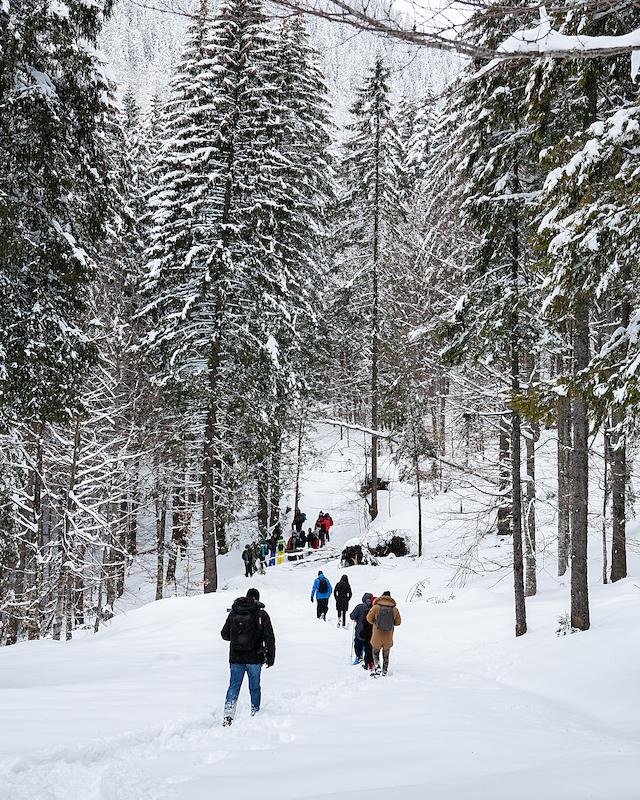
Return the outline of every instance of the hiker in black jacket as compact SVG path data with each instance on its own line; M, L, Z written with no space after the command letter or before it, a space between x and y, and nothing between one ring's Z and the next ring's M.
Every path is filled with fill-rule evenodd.
M338 627L346 627L346 613L348 609L349 602L352 596L352 592L347 575L343 575L334 588L334 595L338 617Z
M264 608L264 604L259 602L259 590L252 588L247 591L247 596L235 600L221 632L222 639L230 642L229 660L230 666L230 682L225 701L223 726L231 725L234 717L237 701L245 672L247 673L251 700L251 716L255 715L260 709L261 697L260 677L262 665L266 664L267 668L271 667L275 660L275 638L270 618Z
M366 619L368 613L372 606L373 596L370 592L362 595L362 602L353 609L350 614L350 618L355 621L356 625L354 633L354 645L356 658L355 663L360 663L365 668L373 669L373 659L371 643L370 641L373 629L372 625Z

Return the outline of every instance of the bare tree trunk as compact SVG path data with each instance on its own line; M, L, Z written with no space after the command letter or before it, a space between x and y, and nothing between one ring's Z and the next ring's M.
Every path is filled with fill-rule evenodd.
M203 474L203 544L204 566L204 592L208 593L217 591L216 535L217 511L217 503L219 499L216 494L220 480L216 454L217 436L217 409L218 353L217 348L213 347L209 369L210 398L205 430L204 445Z
M588 568L587 563L588 543L588 409L585 400L580 397L574 397L572 404L573 428L572 495L571 570L571 626L580 630L588 630L590 626L588 589ZM574 368L576 374L589 366L589 301L585 295L579 299L575 313Z
M511 504L506 496L509 485L510 473L510 444L509 439L510 427L506 417L501 415L499 422L499 490L503 496L500 501L497 514L497 531L498 535L510 535L511 531L509 520L511 512Z
M42 499L44 460L44 438L45 426L43 422L39 427L37 440L36 467L34 479L34 519L36 530L34 569L34 595L32 617L32 626L28 637L36 639L40 637L43 624L44 609L43 604L44 578L44 517Z
M172 500L172 531L169 548L169 554L166 572L166 583L175 582L178 556L178 553L181 547L186 545L185 516L186 512L186 499L184 495L184 487L178 486L174 488Z
M557 453L558 475L558 575L563 577L568 567L570 547L571 477L572 429L571 410L571 400L567 397L559 397L558 402L558 444Z
M449 392L449 380L447 376L442 376L438 379L439 393L438 401L439 405L439 413L438 436L437 440L438 444L438 449L441 457L446 456L446 418L445 409L447 396Z
M97 633L99 629L100 621L102 610L103 586L103 582L100 578L98 585L98 594L96 612L96 617L94 623L94 632Z
M281 486L281 478L280 474L281 462L281 436L279 427L278 433L274 438L271 456L270 485L270 517L269 521L271 526L275 526L280 518Z
M71 593L71 572L67 564L71 560L73 546L72 535L71 514L75 506L74 495L80 447L81 435L80 421L76 419L72 461L67 494L67 506L62 528L61 557L61 564L57 588L57 598L53 630L53 640L60 640L65 612L65 604L67 613L72 604ZM71 633L69 626L69 614L67 614L67 640Z
M296 460L296 477L295 490L294 511L299 508L300 496L300 480L302 461L302 448L303 440L304 424L306 413L306 406L300 415L298 429L297 459ZM347 427L347 437L349 434L349 430Z
M85 590L83 572L78 572L72 579L71 583L72 587L72 593L71 597L76 626L80 626L84 625L85 618L84 609ZM83 563L87 546L82 545L78 550L78 562Z
M512 528L513 544L515 611L516 622L515 631L517 637L523 635L527 632L525 595L522 532L521 445L521 419L519 411L514 405L511 416L512 494ZM520 324L518 307L515 300L511 316L511 392L514 402L520 391ZM517 225L513 225L511 249L511 282L514 292L514 297L517 297L519 278L519 234Z
M602 570L603 584L607 584L608 580L607 529L607 517L610 493L611 491L610 468L609 470L612 455L610 437L610 431L606 429L605 424L604 439L604 468L602 522L602 541L603 563Z
M628 474L626 447L626 439L623 429L625 419L623 410L615 409L612 414L612 428L611 439L612 449L611 474L612 504L612 545L611 568L611 581L615 582L627 576L626 537L626 489ZM627 263L621 276L623 283L623 293L620 326L626 330L629 326L631 307L628 293L629 267Z
M423 553L422 517L421 488L418 449L417 437L414 429L414 451L416 454L414 465L416 478L417 496L418 502L418 556L421 557Z
M66 582L64 594L65 606L66 630L66 640L68 641L72 639L74 623L74 611L73 592L74 578L73 573L69 569Z
M373 253L372 280L373 297L372 302L372 370L371 425L374 432L378 431L379 390L378 373L379 343L379 289L378 285L379 255L379 234L380 176L379 171L381 126L378 112L376 112L375 154L375 167L376 175L375 179ZM369 509L371 521L375 520L378 515L378 436L374 433L371 440L371 499Z
M158 491L156 499L156 528L157 550L157 564L156 591L155 600L163 599L164 573L164 559L166 528L167 508L166 494L164 487L160 485L160 477L158 480Z
M269 484L268 477L268 472L265 458L262 463L258 465L257 483L258 505L258 529L260 536L264 539L267 534L269 522L269 512L268 489Z
M539 438L539 424L533 423L526 440L527 462L527 487L526 496L527 500L526 523L526 546L525 551L526 565L525 596L534 596L537 592L537 569L536 546L536 482L535 459L535 444Z
M626 449L624 435L620 430L624 422L624 412L616 410L612 413L611 456L612 525L611 577L611 581L615 582L627 576L626 537L626 500L627 468Z
M139 504L139 496L140 492L139 481L140 481L139 474L140 465L139 464L139 458L134 461L135 481L134 487L129 500L127 535L127 551L133 558L137 553L137 516Z

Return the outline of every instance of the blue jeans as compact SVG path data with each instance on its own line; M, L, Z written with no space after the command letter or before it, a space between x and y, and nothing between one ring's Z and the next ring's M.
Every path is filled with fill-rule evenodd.
M253 715L260 709L261 695L260 679L262 664L244 664L230 663L230 682L225 701L224 714L225 717L234 717L237 702L242 683L246 672L248 676L249 688L251 700L251 711Z

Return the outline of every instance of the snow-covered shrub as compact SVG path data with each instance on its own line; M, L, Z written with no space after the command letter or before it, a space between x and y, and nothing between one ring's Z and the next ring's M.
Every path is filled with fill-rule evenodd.
M562 636L575 633L579 631L579 629L571 626L571 622L570 613L566 612L558 617L559 626L556 632L556 636Z
M392 531L371 532L362 537L352 539L346 542L341 555L341 563L343 567L359 564L378 564L377 559L387 556L401 557L416 554L416 544L407 531L392 530Z

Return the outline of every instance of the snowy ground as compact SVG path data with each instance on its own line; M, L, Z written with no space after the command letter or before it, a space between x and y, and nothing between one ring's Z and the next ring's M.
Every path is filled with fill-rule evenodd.
M237 552L221 561L224 590L206 596L171 598L118 615L105 630L66 642L28 642L0 650L0 799L11 800L196 800L227 797L237 800L292 800L296 798L477 800L638 800L640 796L640 682L637 677L640 654L640 561L634 553L630 560L630 578L611 586L598 583L597 566L592 571L592 630L557 638L557 617L569 607L568 583L557 579L548 555L541 571L539 593L527 603L529 633L515 639L511 577L498 567L508 556L508 544L491 540L497 572L472 577L464 587L451 588L452 567L445 552L461 523L454 518L460 498L453 491L435 496L427 508L428 529L423 560L386 558L381 566L340 569L337 558L322 565L333 584L346 571L357 599L365 592L392 591L403 617L391 655L391 676L375 681L351 663L351 632L336 628L333 604L328 623L318 621L308 595L319 564L281 565L250 582L242 576ZM218 636L229 605L252 584L259 587L278 638L276 665L263 673L263 709L251 719L247 688L243 687L234 726L222 729L222 704L228 681L227 644ZM306 474L303 508L311 518L321 509L330 511L336 523L332 543L339 545L365 528L357 497L358 447L325 436L326 462ZM381 527L410 527L415 507L408 493L395 490L381 515ZM417 581L428 581L421 598L405 601Z

